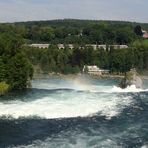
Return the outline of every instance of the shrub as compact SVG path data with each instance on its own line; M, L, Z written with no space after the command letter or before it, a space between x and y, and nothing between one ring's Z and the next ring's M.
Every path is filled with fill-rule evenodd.
M0 96L1 96L7 93L9 89L9 85L5 82L0 82Z

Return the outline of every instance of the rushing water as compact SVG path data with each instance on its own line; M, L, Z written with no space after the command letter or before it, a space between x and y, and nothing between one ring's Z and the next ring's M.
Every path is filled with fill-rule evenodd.
M80 77L71 80L71 79L50 78L35 80L33 82L33 89L20 93L11 94L0 98L0 148L67 148L148 148L148 81L144 81L143 89L137 89L133 86L127 88L123 90L115 86L119 83L119 79L96 79Z

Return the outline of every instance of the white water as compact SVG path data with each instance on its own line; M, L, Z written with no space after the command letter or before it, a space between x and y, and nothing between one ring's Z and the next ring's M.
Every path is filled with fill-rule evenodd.
M69 80L65 79L65 80L58 83L59 84L51 83L47 83L49 82L45 80L43 83L41 83L35 82L33 87L35 88L44 89L48 89L46 90L53 89L71 89L81 91L97 92L104 93L102 92L107 93L122 93L126 92L124 93L131 92L139 92L148 91L148 89L144 89L136 88L136 86L134 85L126 87L128 88L123 89L114 85L106 84L108 85L100 84L102 83L95 85L97 84L93 84L85 78L77 77L79 78L72 79L74 80L68 79Z
M53 118L75 117L81 116L82 117L86 116L90 116L94 114L99 112L99 113L108 117L108 118L117 115L122 109L124 107L131 104L132 102L131 98L129 97L123 98L125 97L118 97L114 95L110 96L106 95L89 94L85 93L79 94L74 93L62 94L61 92L61 94L53 96L54 97L46 97L39 99L35 101L29 102L15 101L7 102L7 104L1 103L0 104L0 116L7 116L9 115L15 118L32 116L37 116L48 119Z
M125 97L121 94L118 92L135 92L144 91L139 89L138 89L134 86L129 87L123 90L123 89L111 85L103 86L102 84L98 85L84 84L84 82L79 83L76 81L71 81L67 83L63 84L57 83L59 84L38 81L38 83L34 82L33 87L42 89L46 89L69 88L73 89L75 90L71 91L58 90L51 94L50 93L45 96L33 96L34 98L38 98L31 101L21 101L17 100L4 102L0 102L0 116L11 116L14 118L37 116L43 118L50 119L55 118L59 118L80 117L91 116L95 114L99 114L105 116L107 117L105 118L110 118L114 116L116 116L127 106L131 106L134 102L133 98L129 96ZM81 92L76 90L84 90ZM99 93L101 92L107 92L105 93Z

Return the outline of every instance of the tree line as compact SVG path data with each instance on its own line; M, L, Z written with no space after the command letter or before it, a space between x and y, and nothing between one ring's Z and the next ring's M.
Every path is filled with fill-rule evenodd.
M23 45L22 39L18 36L14 34L11 34L4 33L0 34L0 95L9 89L12 90L20 89L24 89L28 87L29 85L29 81L32 77L33 75L33 68L31 64L25 54L23 53L22 48L22 43Z

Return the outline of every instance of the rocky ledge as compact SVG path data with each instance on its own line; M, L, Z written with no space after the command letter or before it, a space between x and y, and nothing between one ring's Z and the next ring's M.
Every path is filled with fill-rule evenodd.
M119 85L119 87L123 88L123 89L127 87L128 86L135 85L137 89L138 88L142 88L143 83L141 77L140 79L140 75L137 73L136 69L131 69L130 71L126 73L124 77L121 81Z

